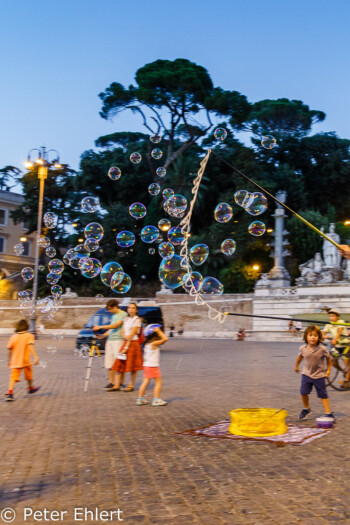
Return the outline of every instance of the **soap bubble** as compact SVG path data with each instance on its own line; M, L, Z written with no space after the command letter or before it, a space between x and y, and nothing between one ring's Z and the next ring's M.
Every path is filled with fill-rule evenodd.
M205 277L201 288L201 293L206 294L217 296L222 295L224 290L222 283L215 278L213 277Z
M162 157L163 153L159 148L156 148L152 150L151 155L154 159L158 160Z
M59 285L53 285L51 288L51 292L55 298L56 299L60 297L62 295L63 291L62 287Z
M24 206L22 209L24 213L29 214L30 212L30 207L28 206Z
M131 204L131 205L129 208L129 212L132 217L136 219L140 219L146 216L147 210L144 204L136 202L136 203Z
M93 252L98 250L99 248L99 243L98 241L94 239L89 237L89 239L88 237L84 243L84 247L90 252Z
M154 255L155 253L155 249L153 248L149 248L148 252L150 253L148 254Z
M51 259L48 264L48 268L50 272L56 274L60 274L63 272L64 268L64 264L61 260L57 259Z
M28 281L34 278L34 273L33 269L29 267L26 267L21 270L21 275L24 281Z
M29 300L26 300L21 302L21 305L20 309L21 313L25 316L32 317L34 314L35 316L35 307L33 301Z
M186 273L188 273L181 265L182 260L181 256L175 255L169 260L163 259L159 267L159 271L158 275L160 280L167 288L174 289L182 285L183 278Z
M99 199L96 197L84 197L81 202L81 211L84 213L93 213L97 211L99 207Z
M245 205L245 210L251 215L256 216L261 214L266 211L268 207L268 203L267 199L262 193L256 192L254 193L253 193L249 203L246 207Z
M223 241L221 245L221 252L226 255L233 255L236 249L236 242L232 239L227 239Z
M69 264L72 268L77 269L79 269L79 265L81 260L87 257L88 254L78 253L80 252L75 252L70 259Z
M158 195L160 191L160 187L159 184L155 183L151 183L148 188L148 192L153 196Z
M264 223L260 221L254 221L249 225L248 230L249 233L254 236L260 236L264 234L266 230L266 227Z
M217 140L224 141L226 138L227 137L227 133L226 129L222 128L217 128L214 132L214 136Z
M190 272L185 274L183 278L183 282L182 286L187 292L191 292L191 291L194 286L195 291L198 292L201 288L203 282L203 278L201 274L198 272Z
M184 238L184 235L180 227L171 227L167 234L168 238L168 239L172 244L179 245L183 242Z
M132 232L128 231L121 231L116 237L116 242L120 247L127 248L131 246L135 243L135 236Z
M91 258L89 257L85 257L79 260L79 268L81 271L81 272L85 271L89 271L93 269L94 265L94 264Z
M73 248L69 249L68 249L66 253L65 253L63 257L63 261L66 265L70 265L71 259L75 254L76 253Z
M57 352L57 350L56 346L52 345L48 345L47 348L47 352L53 354Z
M87 238L91 238L97 241L99 241L103 238L104 232L104 230L101 224L95 222L91 222L93 223L90 223L86 226L84 231L86 239Z
M243 203L244 203L247 197L248 193L246 190L239 190L235 192L234 197L236 204L243 207Z
M158 227L161 231L166 232L171 228L171 223L169 219L160 219L158 223Z
M39 365L37 365L41 368L46 369L48 365L47 361L44 360L40 360Z
M112 276L110 280L110 286L112 290L119 285L122 281L124 277L124 272L122 271L116 271Z
M162 243L163 241L163 237L161 233L160 232L156 240L154 241L157 243Z
M78 353L79 357L86 358L90 356L91 350L90 346L88 344L84 344L80 346Z
M81 274L86 278L93 278L100 274L102 267L102 265L100 261L94 258L92 258L88 260L93 262L93 267L89 269L81 270ZM90 266L90 261L89 264Z
M108 177L112 180L118 180L121 176L122 173L119 167L111 167L108 172Z
M45 266L43 265L39 265L38 268L39 272L41 272L45 271Z
M261 145L266 149L273 149L276 145L277 142L275 138L271 136L264 136L261 140Z
M55 257L56 253L56 249L50 246L47 248L46 248L45 252L48 257L51 257L49 258Z
M62 275L61 273L53 273L51 272L47 274L46 279L47 283L51 285L53 285L57 283L60 279Z
M170 260L174 255L175 253L175 249L173 245L169 242L163 242L158 246L158 250L161 257L166 260Z
M104 299L104 296L101 294L96 294L95 297L96 301L98 301L98 302Z
M50 244L50 239L47 237L41 237L38 243L41 248L47 248Z
M159 231L157 227L150 225L146 225L141 231L141 232L140 236L142 241L146 243L151 243L155 241L158 237L159 233Z
M233 215L233 211L231 206L229 204L225 203L219 203L216 207L214 211L214 217L217 222L222 223L226 223L231 219Z
M208 257L209 253L209 249L207 245L203 244L197 244L191 248L189 252L190 258L193 264L197 266L201 265L205 262Z
M158 167L156 171L157 176L162 177L160 178L164 178L166 174L166 168L162 167Z
M19 243L14 246L14 251L17 256L19 256L23 254L24 252L24 248L23 244Z
M141 154L137 152L135 152L130 155L130 161L134 164L139 164L141 162L142 158Z
M175 194L166 201L166 210L170 216L174 217L179 218L183 215L186 210L187 206L187 201L185 197L181 195L177 194Z
M162 193L163 198L166 200L170 199L174 194L174 191L170 188L165 188Z
M110 283L112 278L115 273L119 272L123 272L123 269L121 265L117 262L112 261L110 262L105 264L102 268L100 275L101 280L106 286L110 286Z
M111 282L111 289L116 293L122 294L126 293L130 290L132 283L132 281L129 275L124 272L122 272L122 278L119 282L118 284L113 283L113 287ZM116 281L118 280L117 278Z
M32 290L25 290L18 292L17 296L20 301L28 301L32 300L33 294Z
M43 221L46 227L50 229L52 229L56 227L57 225L58 219L57 215L52 212L48 212L44 214Z
M161 136L155 133L151 136L150 137L150 141L155 144L158 144L161 140Z
M90 254L90 250L85 246L85 242L84 244L79 244L73 248L73 252L85 255L89 255Z

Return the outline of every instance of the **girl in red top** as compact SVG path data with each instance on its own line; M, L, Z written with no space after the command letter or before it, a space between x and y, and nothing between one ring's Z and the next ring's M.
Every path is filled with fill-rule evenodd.
M14 401L13 394L14 384L20 381L21 372L24 371L24 376L28 383L28 393L32 394L38 391L40 387L32 387L33 375L31 361L31 354L34 358L34 365L38 364L39 360L34 348L34 336L28 332L29 325L27 321L24 319L18 322L15 330L15 334L11 336L8 343L9 357L9 367L12 369L10 377L8 393L6 395L6 401Z

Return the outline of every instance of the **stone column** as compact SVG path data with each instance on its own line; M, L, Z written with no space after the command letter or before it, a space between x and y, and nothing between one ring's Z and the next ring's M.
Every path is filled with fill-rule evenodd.
M274 256L274 265L267 276L269 282L267 283L272 287L286 287L290 286L290 276L284 265L284 257L290 254L285 248L288 242L285 238L288 233L288 231L284 229L284 220L286 217L285 210L281 205L277 204L277 207L273 216L275 218L274 239L274 243L272 243L274 247L273 258ZM284 203L287 195L285 191L281 191L276 194L276 196L279 200Z

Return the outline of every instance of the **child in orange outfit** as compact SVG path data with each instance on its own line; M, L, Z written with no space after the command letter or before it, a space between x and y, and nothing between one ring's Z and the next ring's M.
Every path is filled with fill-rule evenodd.
M13 394L14 384L20 381L21 372L24 371L25 378L28 382L28 393L32 394L38 391L40 387L33 387L32 385L33 375L31 361L31 354L34 358L34 365L38 364L39 360L34 348L34 336L28 332L29 325L27 321L24 319L18 322L15 330L15 334L11 336L8 343L9 357L9 367L12 369L10 377L8 393L6 395L6 401L14 401Z

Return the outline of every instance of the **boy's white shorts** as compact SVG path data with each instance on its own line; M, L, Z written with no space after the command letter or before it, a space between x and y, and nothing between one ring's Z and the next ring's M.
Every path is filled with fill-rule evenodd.
M124 343L124 340L117 340L113 341L107 340L106 343L105 347L105 351L104 364L106 369L110 369L112 367L117 355L120 351L121 348Z

